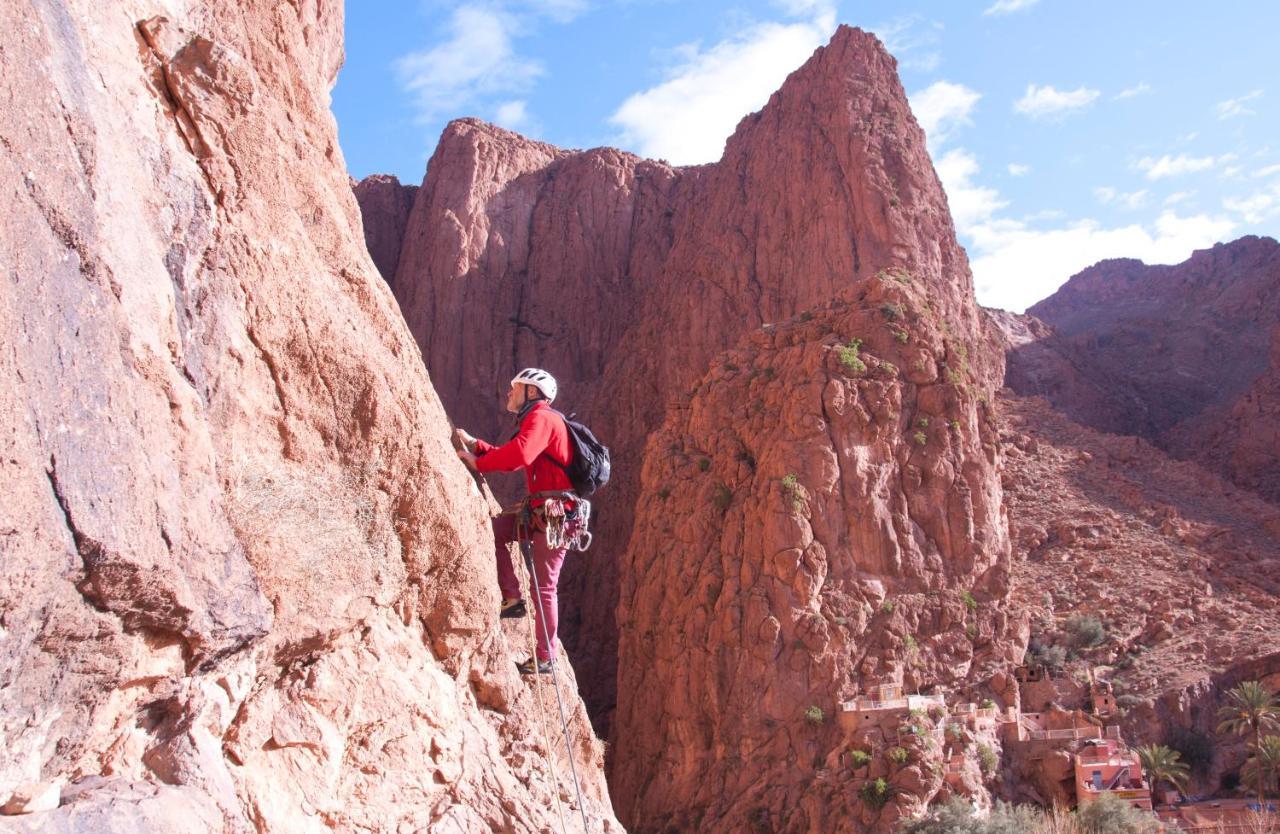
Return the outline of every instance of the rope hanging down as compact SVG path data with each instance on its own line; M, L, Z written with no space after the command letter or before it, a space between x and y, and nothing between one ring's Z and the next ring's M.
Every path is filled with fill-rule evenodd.
M542 623L543 635L551 651L555 651L546 628L546 618L538 588L537 569L532 553L532 536L539 532L532 523L532 512L528 498L517 507L517 539L532 581L527 587L531 590L537 610L536 623ZM590 504L583 499L574 496L582 522L574 536L566 536L564 514L553 514L547 521L546 535L548 547L554 549L568 544L581 551L590 546L590 534L586 532L586 522L589 518ZM572 780L585 834L590 831L573 754L572 743L563 698L560 690L556 661L553 656L550 664L553 686ZM531 660L535 666L533 673L539 709L543 711L537 651L537 625L530 631L533 635ZM551 760L552 750L546 736L545 713L542 718L544 735L557 806L564 831L564 812L560 808L558 789Z

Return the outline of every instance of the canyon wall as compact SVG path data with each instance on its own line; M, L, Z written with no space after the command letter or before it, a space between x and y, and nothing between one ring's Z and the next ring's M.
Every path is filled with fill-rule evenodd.
M568 562L562 587L567 598L563 637L584 676L584 694L603 726L615 704L619 567L641 495L640 473L647 436L662 424L669 401L699 381L717 354L764 325L794 316L895 268L914 272L927 287L944 275L948 289L929 298L932 313L952 327L958 339L982 344L967 264L954 238L946 203L889 57L871 36L844 26L758 112L743 119L718 163L680 169L606 148L570 153L473 120L454 121L445 131L412 211L393 288L451 416L481 434L502 436L509 430L498 406L513 371L528 364L548 368L561 380L561 400L615 447L615 479L601 496L599 532L593 552ZM975 349L967 361L983 384L998 375L999 350Z
M569 152L466 118L447 127L414 205L392 287L451 416L475 432L501 438L508 429L498 407L513 371L534 364L558 375L564 409L579 412L615 450L615 479L600 496L596 546L565 565L563 637L584 679L584 694L602 726L612 721L612 773L624 819L638 830L733 830L767 814L784 830L822 830L824 824L886 827L936 794L940 786L918 784L883 814L871 814L845 791L811 785L823 758L844 743L833 723L807 737L794 726L810 705L833 717L840 700L874 683L980 685L1019 652L1020 624L1006 610L1010 552L1002 510L991 396L1003 375L1003 350L979 319L966 258L956 241L948 207L889 55L867 34L844 26L755 113L742 120L718 163L680 169L610 149Z
M1027 311L1052 329L1021 341L1009 354L1009 384L1022 395L1042 395L1078 422L1105 431L1147 438L1179 458L1194 460L1273 500L1280 499L1275 473L1280 466L1280 412L1276 409L1275 386L1280 374L1274 343L1280 330L1280 245L1270 238L1250 236L1194 253L1186 262L1172 266L1148 266L1136 260L1106 260L1072 277L1059 291Z
M388 288L366 253L327 98L342 59L342 5L337 2L21 2L0 7L6 42L0 73L0 186L5 194L0 366L8 383L0 393L0 636L0 795L33 781L61 787L62 807L0 821L0 831L541 831L553 825L557 797L572 800L563 742L537 732L535 692L512 668L524 641L518 628L499 629L487 501L450 449L448 421ZM594 830L617 830L603 780L601 748L570 691L572 746Z

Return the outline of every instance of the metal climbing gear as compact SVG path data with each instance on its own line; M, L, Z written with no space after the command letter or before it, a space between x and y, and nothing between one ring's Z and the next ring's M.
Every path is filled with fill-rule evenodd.
M548 548L555 550L565 547L584 553L591 545L593 537L589 529L591 514L591 503L570 491L544 491L533 494L519 506L518 511L529 512L542 523ZM541 506L533 507L531 502L536 499L542 501Z

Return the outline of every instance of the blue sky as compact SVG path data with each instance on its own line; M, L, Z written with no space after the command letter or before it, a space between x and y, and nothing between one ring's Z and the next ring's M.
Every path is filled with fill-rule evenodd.
M443 127L452 117L477 116L565 148L612 145L682 165L716 160L737 120L753 110L843 22L876 32L897 58L904 86L926 134L984 304L1018 310L1049 294L1071 274L1105 257L1138 257L1150 263L1178 263L1198 248L1246 234L1278 235L1280 209L1280 3L1253 0L1217 3L1141 0L992 0L906 3L823 0L382 0L347 4L346 61L333 95L342 146L354 177L382 171L417 184Z

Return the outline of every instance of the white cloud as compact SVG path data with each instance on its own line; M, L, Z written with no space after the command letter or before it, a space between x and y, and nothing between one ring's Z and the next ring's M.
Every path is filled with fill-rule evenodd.
M773 4L792 16L807 18L821 18L825 16L835 17L835 5L833 0L773 0Z
M925 133L931 150L936 152L959 127L971 124L969 114L981 96L975 91L963 85L945 81L939 81L909 97L912 110Z
M1014 177L1020 177L1024 176L1030 172L1031 168L1029 165L1020 163L1008 163L1007 168L1008 174Z
M671 68L665 81L626 99L608 120L622 131L617 141L644 156L665 159L674 164L700 164L720 159L725 142L743 116L762 107L791 71L800 66L830 35L835 27L835 11L829 3L793 0L787 4L792 12L810 12L812 18L792 23L765 22L751 25L737 36L704 49L695 44L681 50L678 64Z
M943 26L940 22L927 20L918 13L899 17L873 27L872 30L898 62L901 68L929 72L934 71L941 62L941 55L937 48Z
M530 124L529 115L527 111L527 102L523 100L513 100L504 102L497 107L494 120L496 124L509 130L518 131Z
M1145 157L1139 160L1135 165L1136 169L1145 172L1146 178L1153 181L1170 177L1206 170L1213 167L1219 161L1212 157L1191 157L1185 154L1180 154L1175 157L1166 154L1159 158Z
M1006 206L1007 202L1000 200L997 190L977 185L973 179L980 169L976 157L965 149L956 149L948 152L935 162L935 169L945 189L951 214L957 229L971 229L989 221L996 211Z
M1279 174L1280 174L1280 164L1273 164L1257 170L1253 174L1259 178L1265 178Z
M1145 82L1141 82L1133 87L1125 88L1114 96L1112 100L1122 100L1146 94L1152 91L1151 86Z
M1014 111L1034 119L1050 117L1060 117L1091 105L1100 95L1100 91L1083 87L1070 91L1059 90L1050 85L1040 86L1031 83L1027 88L1023 97L1014 104Z
M589 0L471 0L455 5L445 26L445 37L431 47L402 56L394 64L401 86L412 95L420 120L426 122L496 110L499 123L510 128L531 123L527 111L514 109L515 102L500 99L529 91L544 72L541 63L518 54L513 42L534 32L536 22L543 17L562 24L572 20L588 9Z
M1110 187L1099 187L1094 189L1094 196L1103 204L1115 204L1120 207L1130 210L1135 210L1143 206L1146 202L1149 192L1145 190L1125 193Z
M1223 200L1223 207L1229 211L1240 215L1247 224L1255 224L1280 216L1280 179L1271 182L1261 190L1244 197L1228 197Z
M1236 117L1256 115L1256 111L1246 107L1244 103L1260 98L1263 94L1263 90L1257 89L1241 97L1220 102L1214 107L1219 119L1223 120Z
M965 149L953 149L937 162L936 168L945 188L957 228L969 252L980 304L1020 311L1052 293L1073 274L1107 257L1137 257L1149 263L1178 263L1195 250L1226 239L1237 226L1233 220L1201 214L1184 217L1166 209L1152 224L1135 223L1109 229L1091 218L1062 223L1058 213L1042 213L1033 218L1011 219L999 214L1008 205L995 190L976 183L980 168L975 157ZM1056 228L1038 228L1032 223L1058 221Z
M1093 219L1079 220L1060 228L1043 230L1035 229L1017 221L998 222L973 230L972 263L978 300L985 305L1020 311L1055 291L1073 274L1103 259L1121 257L1138 258L1150 264L1169 264L1184 261L1195 249L1204 248L1229 237L1236 225L1229 219L1198 215L1184 218L1166 210L1152 225L1133 224L1107 229Z
M528 89L542 72L540 64L516 55L512 42L516 19L499 9L465 5L454 10L448 25L448 38L428 50L409 54L398 60L396 66L402 86L414 96L420 118L427 121L439 118L462 116L487 96L522 92Z
M1163 205L1167 207L1183 202L1195 196L1196 191L1180 191L1169 194L1163 201Z
M1036 4L1039 0L998 0L982 13L987 16L1007 14L1030 8Z

